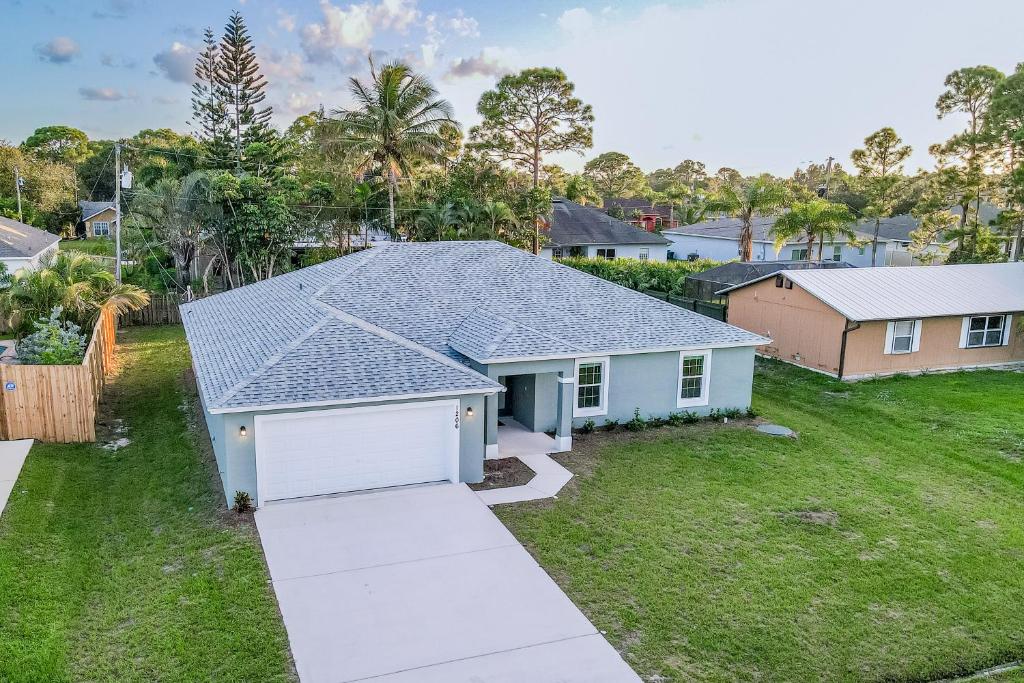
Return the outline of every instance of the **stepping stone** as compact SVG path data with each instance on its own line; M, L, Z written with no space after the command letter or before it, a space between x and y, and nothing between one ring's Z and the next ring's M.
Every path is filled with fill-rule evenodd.
M794 431L784 426L772 424L761 424L756 427L757 431L774 436L780 436L791 437L795 436Z

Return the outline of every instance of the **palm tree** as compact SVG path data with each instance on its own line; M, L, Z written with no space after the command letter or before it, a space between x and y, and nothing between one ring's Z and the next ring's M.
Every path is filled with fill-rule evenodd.
M490 234L495 238L507 241L513 238L512 231L519 226L518 218L505 202L488 200L480 206L480 216L490 226Z
M0 316L8 321L17 338L31 332L34 320L48 316L55 307L63 307L63 319L69 319L85 329L91 329L103 310L109 310L117 315L141 308L149 303L149 294L137 286L129 284L118 284L113 275L88 254L72 251L60 251L52 262L34 271L22 270L15 274L9 287L0 291Z
M420 211L415 220L415 224L418 235L424 239L424 241L434 239L440 241L445 238L458 221L456 212L452 203L436 203L428 206Z
M371 81L366 84L354 77L350 78L350 91L356 103L353 108L335 110L330 146L336 146L341 153L352 155L360 171L365 172L373 168L380 168L386 176L388 184L390 232L396 235L395 198L398 176L410 173L411 163L418 158L438 162L447 156L452 144L452 130L458 130L460 125L452 119L453 111L449 102L438 97L438 92L426 77L413 72L409 66L400 62L389 63L378 70L371 59L370 64Z
M844 204L831 202L823 199L813 199L806 202L795 202L789 211L780 216L775 222L770 231L775 240L776 250L789 241L806 237L809 259L813 258L813 249L815 241L819 242L818 260L822 260L822 249L826 240L834 240L837 235L842 235L848 239L854 239L857 235L850 227L856 220L849 208Z
M752 223L755 216L766 217L776 215L786 204L789 194L785 186L768 177L763 176L750 180L741 180L723 186L708 206L708 210L726 212L742 221L742 227L740 235L740 259L745 262L751 260L753 247L753 234Z

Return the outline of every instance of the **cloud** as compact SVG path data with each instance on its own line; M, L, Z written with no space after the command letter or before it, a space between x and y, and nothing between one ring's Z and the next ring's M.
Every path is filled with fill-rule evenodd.
M295 52L287 51L281 52L271 49L261 58L260 62L263 73L267 76L270 86L286 83L292 83L298 81L310 81L314 79L307 73L306 65L303 61L301 55Z
M132 69L137 66L137 61L123 56L119 57L108 53L103 53L100 58L101 65L112 68L121 68Z
M279 17L277 23L278 26L288 32L293 32L296 27L296 19L295 15L290 14L278 8L278 13Z
M478 55L454 60L445 74L445 80L454 80L479 76L495 78L506 75L514 70L509 62L514 60L514 52L494 47L486 47Z
M335 58L334 51L341 48L367 49L376 32L382 30L394 30L403 33L413 24L419 15L414 0L382 0L378 3L367 2L349 5L345 8L334 5L328 0L321 0L320 6L324 17L321 22L308 24L301 30L300 41L307 58L313 62L328 62Z
M290 92L284 102L282 108L295 115L305 114L320 107L323 99L323 93L318 91L311 94L302 90L302 92Z
M591 32L594 28L595 21L593 16L586 8L578 7L564 11L557 21L560 28L574 37L582 36Z
M103 10L97 9L92 12L93 17L99 19L122 19L127 17L135 8L135 2L132 0L109 0L105 5L107 9Z
M160 95L152 97L152 101L157 104L164 105L171 105L179 103L179 99L171 96Z
M453 17L449 18L446 24L453 32L462 37L479 37L479 23L475 18L465 15L461 9L458 9Z
M186 83L191 83L194 76L193 71L196 55L195 51L187 45L175 41L169 48L157 53L153 58L153 62L164 76L173 82Z
M69 37L57 37L44 44L40 44L35 46L34 50L41 60L56 64L68 63L79 54L80 49L77 43Z
M80 87L78 91L82 98L91 101L119 101L127 98L122 92L116 89L107 87Z

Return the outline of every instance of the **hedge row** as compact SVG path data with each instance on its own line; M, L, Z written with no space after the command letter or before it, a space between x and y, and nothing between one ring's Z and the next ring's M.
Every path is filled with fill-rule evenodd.
M558 260L560 263L635 290L654 290L681 295L684 291L684 280L687 275L705 271L722 263L708 259L700 259L693 261L674 261L662 262L627 259L608 260L599 258L567 257Z

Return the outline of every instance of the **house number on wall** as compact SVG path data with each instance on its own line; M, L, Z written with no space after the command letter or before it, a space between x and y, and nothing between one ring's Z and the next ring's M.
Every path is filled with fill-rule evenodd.
M460 413L460 408L457 408L455 412L455 421L454 425L457 430L459 429Z
M16 383L12 381L9 381L5 383L4 388L6 391L14 391L17 387Z

